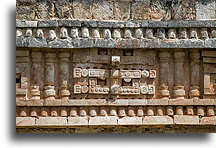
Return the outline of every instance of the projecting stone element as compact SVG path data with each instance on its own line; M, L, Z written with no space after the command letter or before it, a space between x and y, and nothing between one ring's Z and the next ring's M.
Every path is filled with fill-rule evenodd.
M76 28L72 28L70 34L71 38L73 39L78 38L78 29Z
M166 38L165 34L165 30L163 29L158 29L158 38L161 39L165 39Z
M96 117L97 115L97 113L94 107L93 106L90 110L89 115L92 117Z
M190 98L194 99L198 99L200 95L199 88L198 86L194 86L190 87L190 89L189 94Z
M31 29L27 29L26 32L25 36L28 37L32 37L32 30Z
M176 109L176 115L183 115L184 111L183 113L183 107L181 106L177 106Z
M41 116L43 117L47 117L48 115L48 109L45 107L44 106L41 110Z
M111 107L110 110L110 115L113 116L117 116L117 112L115 111L118 110L114 107Z
M133 37L132 36L131 30L127 29L126 29L124 34L124 38L128 39Z
M145 37L148 39L153 39L154 38L153 29L146 29L146 33Z
M185 93L184 86L174 86L173 94L174 98L179 99L184 99L185 97Z
M67 112L67 108L65 107L61 107L61 117L67 117L68 116Z
M79 114L82 118L83 117L87 116L86 110L84 108L80 108Z
M164 108L162 107L157 107L157 116L163 116L164 114Z
M82 30L82 37L85 38L89 38L89 29L87 27L83 27Z
M107 112L106 108L102 107L101 106L100 112L100 116L107 116Z
M96 29L93 29L92 33L93 31L92 35L93 33L93 38L100 38L100 33L98 28L94 28Z
M200 35L202 39L206 39L209 38L208 32L207 28L202 28L200 31Z
M197 109L197 115L201 116L205 116L205 114L204 107L202 106L198 106Z
M112 35L114 39L118 39L121 38L121 33L119 29L114 29L113 31L113 35Z
M46 99L49 100L55 100L55 96L56 94L55 93L54 86L45 86L44 89L45 89L44 94Z
M176 124L180 124L185 125L183 124L190 125L198 125L199 123L199 117L197 116L189 116L175 115L174 118L174 123Z
M36 37L39 38L44 38L44 34L42 29L38 29L36 33Z
M144 115L144 108L142 107L138 107L137 110L137 116L139 117L143 117Z
M168 116L173 116L174 114L173 107L172 106L168 106L166 109L166 112Z
M134 108L133 107L129 107L128 110L128 116L133 117L135 116Z
M51 111L50 115L51 113L51 117L57 117L58 115L58 111L57 107L51 107Z
M19 115L21 117L26 117L27 115L27 109L24 107L23 107Z
M38 100L40 99L40 93L39 86L32 86L30 87L31 91L30 89L31 98L29 99L33 99Z
M120 63L120 56L112 56L111 59L111 65L114 66L118 66Z
M168 86L164 85L160 85L162 86L159 86L159 95L161 99L169 99L170 94L169 93Z
M188 106L186 107L187 113L187 115L194 115L194 113L193 106Z
M61 84L60 88L59 93L60 98L63 100L68 100L70 95L70 93L68 89L67 81L65 81Z
M190 33L190 38L193 39L197 39L198 37L197 33L197 29L195 28L191 28Z
M109 29L105 29L103 35L104 38L107 39L111 38L111 31Z
M176 37L176 30L174 29L169 29L168 32L168 38L171 39L175 39Z
M60 33L60 38L63 39L67 39L68 37L68 32L66 28L61 28Z
M118 116L121 117L125 117L126 115L125 108L124 107L120 107L118 110Z
M71 108L70 112L70 116L73 117L77 117L79 115L77 113L77 109L75 108Z
M154 111L153 107L147 107L147 115L150 116L154 116Z
M135 38L139 39L143 39L143 31L140 29L136 29L135 32Z
M48 40L52 41L56 39L56 37L57 39L56 34L54 30L50 30L49 33Z
M17 29L16 32L16 37L21 37L22 35L22 30Z
M182 39L187 39L187 29L185 28L180 28L179 33L179 38Z
M21 127L32 126L30 127L35 126L35 118L33 117L16 117L16 125L17 127Z
M215 107L211 106L208 106L207 109L207 116L215 116Z
M37 117L38 116L37 113L37 108L36 107L32 107L30 112L30 116L33 117Z

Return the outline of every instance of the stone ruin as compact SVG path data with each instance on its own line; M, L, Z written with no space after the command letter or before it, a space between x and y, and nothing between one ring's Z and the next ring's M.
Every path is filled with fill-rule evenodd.
M215 112L216 59L215 28L215 0L209 0L114 0L110 1L106 0L101 1L97 0L53 0L49 1L27 0L17 0L16 19L16 128L18 133L26 132L95 133L154 132L166 133L193 132L215 132L216 117Z

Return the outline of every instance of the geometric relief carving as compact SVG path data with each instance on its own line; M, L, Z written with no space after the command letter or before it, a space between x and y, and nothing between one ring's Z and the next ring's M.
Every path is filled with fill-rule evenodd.
M154 95L155 93L155 86L152 84L145 84L147 83L147 79L155 79L156 77L156 70L126 70L114 70L96 69L74 68L74 78L88 78L89 83L79 82L74 85L74 94L87 94L85 93L94 94L109 94L122 95L137 95L141 94L146 95ZM114 84L110 87L109 85L107 86L101 86L98 81L105 81L108 79L113 80ZM141 78L145 83L140 83Z

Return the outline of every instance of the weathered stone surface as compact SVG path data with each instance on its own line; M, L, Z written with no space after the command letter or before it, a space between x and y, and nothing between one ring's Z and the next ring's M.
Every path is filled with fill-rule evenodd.
M173 123L173 119L171 117L167 116L145 116L143 119L143 125L165 125L163 124L168 125L174 124Z
M170 100L167 99L148 99L148 104L146 105L168 105L168 101Z
M195 5L196 1L194 0L180 0L176 1L172 7L172 11L171 15L172 15L171 19L178 20L186 19L187 20L192 20L196 18L196 14Z
M147 20L151 18L151 10L150 5L151 1L149 0L141 1L137 0L132 2L131 10L132 16L131 16L132 18L130 19L135 20Z
M151 3L151 19L154 20L170 20L171 18L171 11L169 3L172 1L166 1L156 0L152 0Z
M129 101L128 104L130 106L145 105L149 104L148 103L148 100L146 99L137 99L133 100L127 100Z
M141 125L142 123L143 118L141 117L122 117L124 118L119 118L118 121L118 125Z
M68 124L66 124L70 127L71 126L79 126L88 125L88 117L68 117Z
M215 1L213 0L204 0L206 1L201 0L197 0L196 3L196 19L215 19Z
M38 23L38 27L58 27L58 21L39 21Z
M35 122L36 118L32 117L16 117L16 126L19 127L31 126L35 126Z
M89 120L89 125L117 125L117 123L118 117L112 116L106 116L102 117L90 117Z
M193 105L193 99L169 99L169 105Z
M44 127L51 126L67 126L67 117L40 117L36 119L36 126L46 126Z
M114 4L113 9L114 19L117 20L129 20L130 18L130 12L131 14L130 9L131 11L130 5L130 1L115 1Z
M216 100L214 99L194 99L193 102L194 105L215 105Z
M74 0L73 3L73 8L74 18L77 19L92 19L92 11L91 7L93 4L93 0L83 1L78 0Z
M199 124L199 117L197 116L190 116L178 115L174 115L174 124L189 125L195 125Z
M216 125L216 116L211 116L213 117L202 117L200 123L202 125Z
M61 106L61 99L57 99L55 100L44 100L44 106Z

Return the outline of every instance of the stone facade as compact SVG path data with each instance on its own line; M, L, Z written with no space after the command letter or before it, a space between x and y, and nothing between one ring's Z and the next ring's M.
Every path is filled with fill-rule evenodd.
M168 133L191 132L215 132L215 124L216 118L215 113L216 57L215 24L214 1L210 0L203 2L199 0L186 1L178 0L174 1L168 0L161 1L157 0L143 0L137 1L133 0L93 1L66 0L54 1L17 0L16 41L16 122L17 132L61 132L65 133L72 132L78 133L85 132L157 132ZM201 9L204 4L206 10Z

